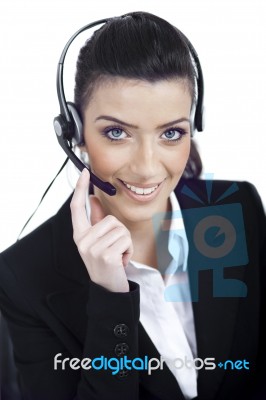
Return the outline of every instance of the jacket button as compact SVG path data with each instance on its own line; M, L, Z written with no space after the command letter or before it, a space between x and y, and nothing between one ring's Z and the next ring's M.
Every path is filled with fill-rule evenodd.
M120 324L116 325L114 329L114 333L116 337L121 338L126 337L128 335L129 329L127 326L128 325L123 324Z
M129 346L125 343L120 343L116 345L114 351L115 353L118 357L121 356L125 355L128 351L129 350Z
M117 376L118 379L122 379L128 376L129 374L129 370L125 369L121 369L123 370L119 370L119 371L116 376Z

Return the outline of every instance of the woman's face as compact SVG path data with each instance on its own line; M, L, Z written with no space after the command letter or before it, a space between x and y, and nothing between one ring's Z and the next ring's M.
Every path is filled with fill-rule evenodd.
M184 170L188 159L190 148L190 115L192 100L186 83L178 80L163 80L152 83L146 81L119 78L100 85L94 90L93 95L84 113L84 134L86 150L89 154L90 166L93 172L104 181L110 182L117 190L116 196L110 196L95 187L95 193L100 200L106 213L114 215L127 225L151 219L155 213L167 210L169 205L169 195L177 184Z

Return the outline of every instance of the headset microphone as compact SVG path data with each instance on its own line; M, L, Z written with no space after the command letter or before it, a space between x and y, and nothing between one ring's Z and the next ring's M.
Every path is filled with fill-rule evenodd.
M66 102L63 84L63 73L64 61L68 48L73 41L81 32L100 24L106 23L109 19L101 19L103 20L96 21L85 26L78 30L69 40L64 48L58 63L57 74L57 93L60 106L60 115L54 118L54 127L57 138L60 145L74 165L81 171L85 168L89 170L90 174L90 179L93 184L106 193L111 196L116 195L116 188L108 182L105 182L91 172L90 168L86 165L77 157L72 148L73 144L78 145L83 144L83 126L78 112L74 104L70 102Z
M36 212L54 181L63 169L69 159L73 162L76 167L81 171L85 168L89 170L90 174L91 182L101 190L111 196L116 195L116 188L108 182L104 182L98 177L77 157L72 148L73 144L78 145L84 144L83 135L83 128L80 116L74 104L70 102L66 102L63 84L63 72L65 56L70 45L77 36L84 31L98 25L108 22L111 18L96 21L86 25L73 34L65 46L59 60L57 71L57 92L60 108L60 115L54 118L54 127L59 144L68 156L55 177L45 191L37 207L23 227L17 239L18 241L25 228ZM194 131L203 131L204 127L204 109L203 105L204 95L204 83L202 71L199 59L197 53L189 40L182 32L178 30L190 52L195 63L197 71L197 100L194 110L194 114L192 126L192 136Z

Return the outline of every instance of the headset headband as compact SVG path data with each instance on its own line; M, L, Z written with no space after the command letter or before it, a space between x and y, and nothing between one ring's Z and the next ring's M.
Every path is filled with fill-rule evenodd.
M72 121L68 108L64 92L63 80L63 76L64 62L66 54L71 44L78 35L83 32L100 24L106 23L110 18L106 19L104 19L93 22L84 26L74 33L68 41L65 46L60 57L57 69L57 76L56 80L57 86L57 92L60 108L60 110L61 114L65 115L67 121L71 123Z
M60 113L64 115L68 124L72 125L72 119L70 115L66 100L64 91L63 78L64 62L66 54L70 46L77 36L81 33L85 31L98 25L103 24L111 20L113 18L105 18L91 23L84 26L74 33L68 41L65 46L60 57L57 69L57 77L56 82L57 88L57 92L60 108ZM196 51L194 47L187 37L178 29L177 30L182 38L188 49L191 54L196 66L197 72L197 103L195 112L195 116L194 127L199 131L203 131L204 127L203 115L204 113L203 107L204 99L204 82L203 75L200 62Z

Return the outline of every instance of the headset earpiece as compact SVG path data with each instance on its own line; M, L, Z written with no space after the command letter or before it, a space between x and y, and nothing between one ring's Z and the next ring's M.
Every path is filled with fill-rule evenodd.
M67 102L67 106L72 120L73 120L72 139L74 145L82 145L84 144L83 131L83 125L78 111L76 108L75 104L71 102Z
M84 144L83 135L83 126L78 112L76 108L74 103L70 102L67 102L67 105L69 113L70 121L68 122L65 116L61 114L54 118L54 128L57 136L61 136L71 142L75 145L80 145Z
M71 140L71 133L73 130L72 126L69 125L72 125L66 119L64 115L61 114L54 118L53 124L57 137L62 137L68 140Z

